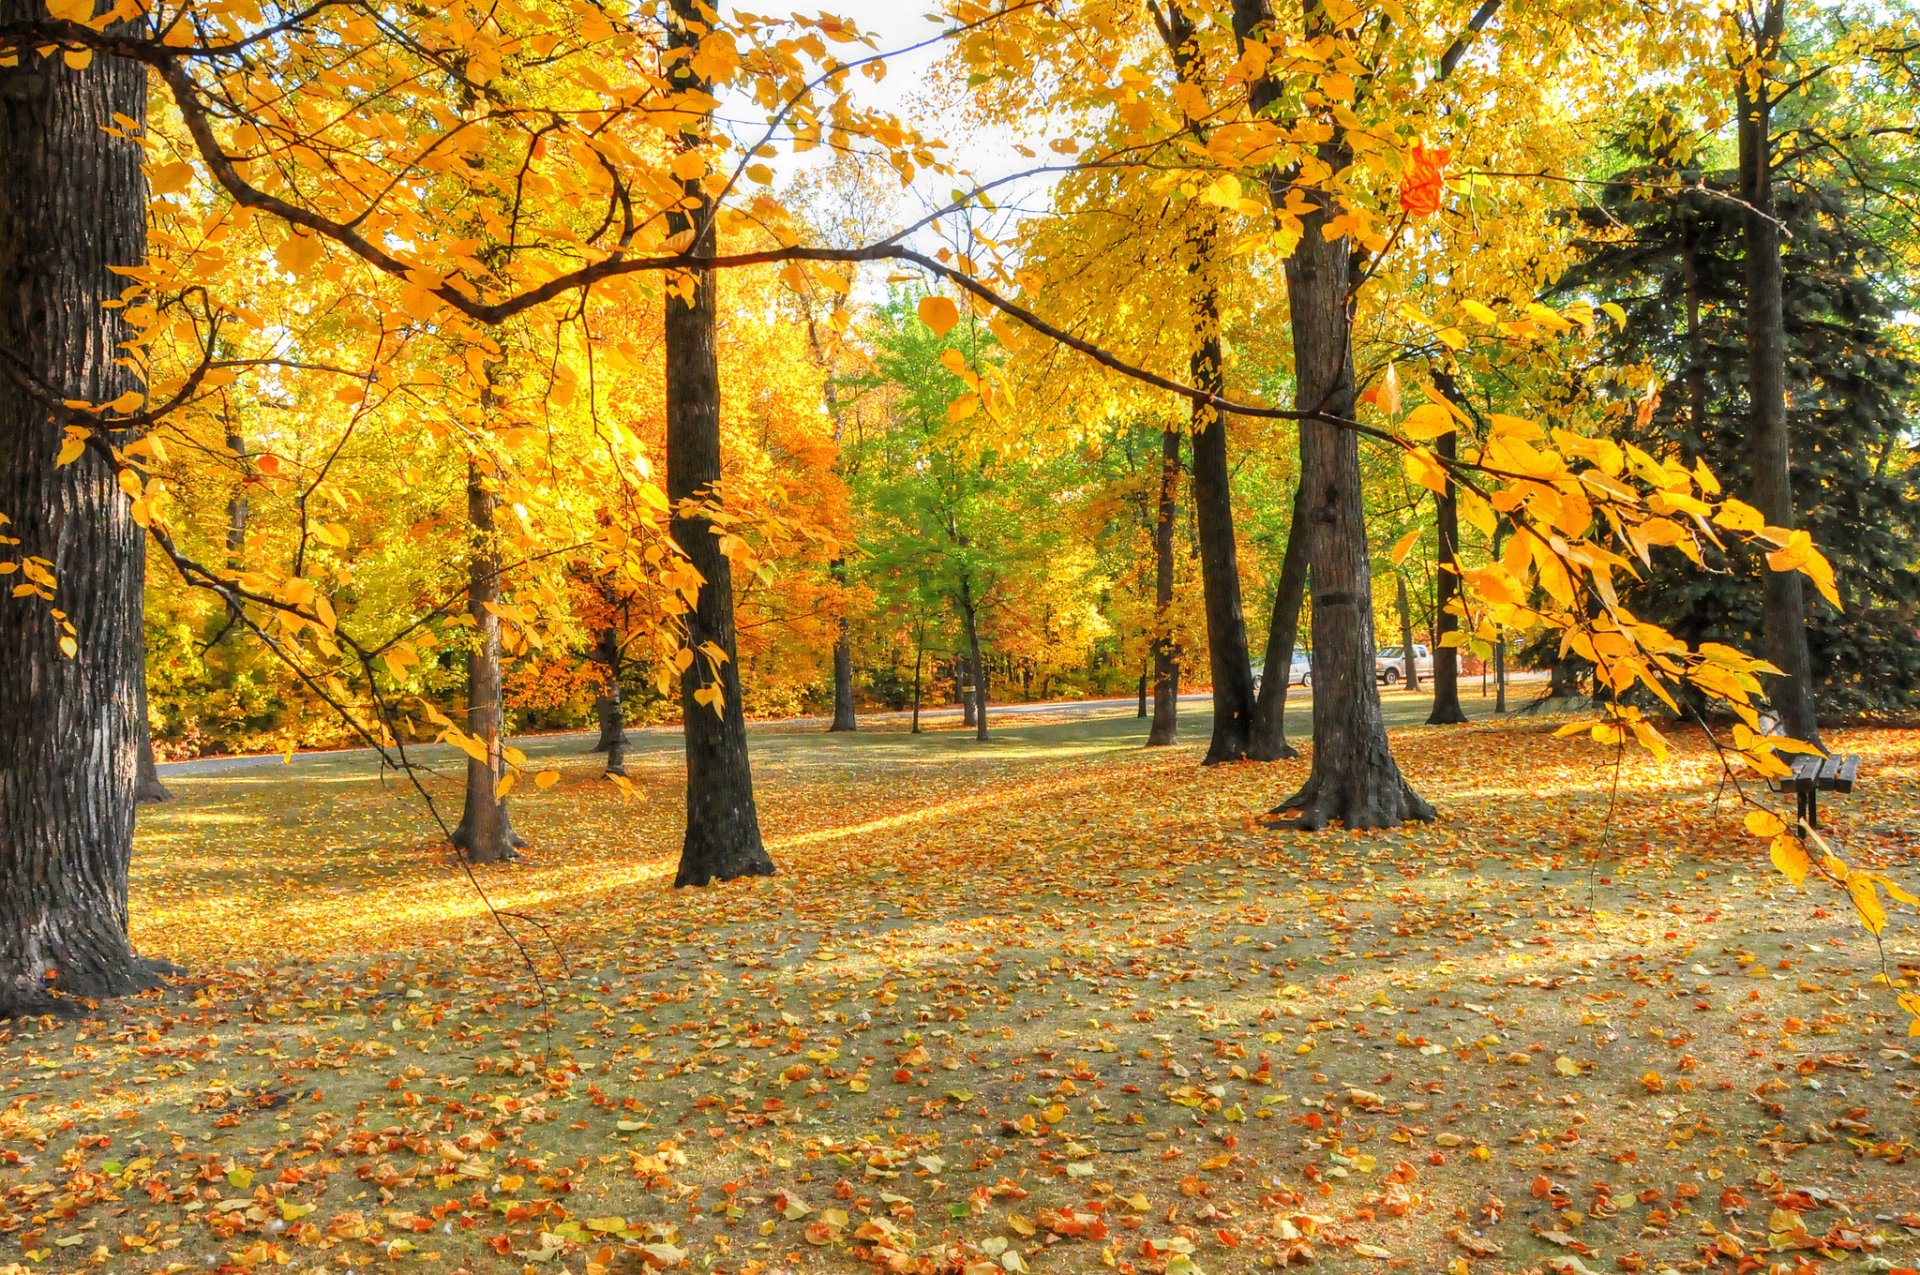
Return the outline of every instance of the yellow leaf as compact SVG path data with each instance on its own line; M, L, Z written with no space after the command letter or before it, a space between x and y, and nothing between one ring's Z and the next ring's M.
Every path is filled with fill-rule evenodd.
M1771 858L1774 866L1797 886L1802 885L1812 865L1808 854L1797 838L1783 831L1772 839Z
M1422 533L1423 528L1416 528L1404 535L1396 542L1392 550L1391 560L1396 567L1402 564L1413 546Z
M1770 810L1756 809L1746 813L1744 824L1749 833L1756 837L1773 837L1784 831L1786 826L1782 820Z
M1411 411L1401 425L1402 430L1409 438L1426 440L1457 431L1458 423L1450 411L1440 404L1431 402L1419 405Z
M556 770L548 770L537 773L534 777L534 781L537 787L542 790L550 788L559 781L560 773Z
M959 316L958 308L953 300L943 296L931 295L921 298L917 306L918 316L932 331L936 337L943 336L957 324Z

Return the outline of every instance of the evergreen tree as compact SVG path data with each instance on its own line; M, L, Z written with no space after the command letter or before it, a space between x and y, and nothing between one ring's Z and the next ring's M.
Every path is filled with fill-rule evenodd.
M1799 522L1833 563L1844 612L1810 599L1809 638L1818 699L1826 712L1912 708L1920 684L1920 472L1909 414L1919 397L1920 369L1890 331L1903 302L1892 284L1887 251L1873 238L1870 211L1855 190L1788 166L1778 175L1777 211L1785 227L1785 318L1793 497ZM1628 321L1603 343L1603 366L1649 370L1662 387L1650 415L1624 412L1620 433L1656 455L1703 461L1733 496L1749 492L1741 207L1734 173L1694 173L1655 160L1620 174L1585 217L1584 257L1559 288L1623 306ZM1706 572L1659 562L1630 592L1629 607L1692 643L1715 641L1761 651L1762 595L1759 555L1736 548L1709 556Z

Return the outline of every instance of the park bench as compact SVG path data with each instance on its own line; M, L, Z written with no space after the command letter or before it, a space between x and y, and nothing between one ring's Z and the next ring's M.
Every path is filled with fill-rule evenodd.
M1856 781L1861 759L1857 754L1823 756L1797 755L1791 759L1791 775L1769 781L1775 792L1793 791L1797 796L1797 817L1811 828L1818 828L1817 805L1820 791L1851 792Z

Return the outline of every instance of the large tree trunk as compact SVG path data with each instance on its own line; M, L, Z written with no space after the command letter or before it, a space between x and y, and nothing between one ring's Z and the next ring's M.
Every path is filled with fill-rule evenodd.
M478 461L469 461L467 489L472 548L470 553L468 603L475 644L467 656L468 682L467 733L481 743L486 759L468 757L463 815L452 836L453 844L474 864L518 859L517 849L526 843L512 829L507 800L497 792L504 773L500 621L495 611L501 595L499 555L495 531L495 494Z
M1307 534L1303 487L1297 489L1270 624L1261 685L1256 702L1250 749L1251 760L1264 761L1291 759L1299 755L1286 738L1285 709L1291 682L1292 659L1298 638L1298 623L1307 581Z
M0 68L0 395L0 509L5 560L42 559L56 583L54 598L0 596L0 1016L80 1009L78 998L112 997L155 985L162 966L136 957L128 938L128 882L141 706L143 557L141 535L109 464L91 450L68 466L56 467L62 432L48 405L15 379L48 386L55 397L102 403L143 387L133 369L116 362L131 334L110 302L127 283L110 270L144 262L147 194L137 137L145 132L146 74L135 63L98 56L82 71L28 49L13 67ZM0 25L45 20L42 0L0 0ZM64 611L78 650L64 654L54 605ZM31 581L23 571L6 578L12 588Z
M1165 429L1162 436L1161 466L1154 537L1155 565L1155 630L1153 642L1153 714L1147 746L1164 746L1176 743L1180 667L1178 648L1171 635L1175 556L1174 548L1181 439L1179 430Z
M1312 769L1306 784L1275 811L1298 811L1297 827L1314 831L1337 819L1354 829L1393 826L1410 819L1432 819L1434 810L1405 783L1391 754L1374 677L1373 607L1357 442L1353 432L1321 419L1303 419L1300 425L1301 481L1305 496L1311 593L1314 696ZM1297 406L1336 418L1353 419L1356 393L1352 359L1353 285L1348 240L1323 233L1331 217L1326 194L1313 186L1299 189L1310 209L1302 218L1301 239L1286 264L1296 368ZM1242 43L1252 39L1273 20L1269 0L1233 0L1234 28ZM1334 174L1346 169L1352 156L1336 120L1318 156ZM1250 105L1259 113L1279 99L1279 83L1268 73L1253 84ZM1319 0L1302 0L1309 37L1327 35L1330 20ZM1286 204L1291 184L1284 173L1268 171L1268 195L1275 209Z
M737 660L730 564L709 521L678 512L673 522L674 538L704 581L688 621L688 646L696 651L709 642L723 654L716 669L698 655L682 675L682 707L687 765L687 825L675 886L698 885L750 875L771 875L775 866L763 846L754 797ZM695 272L691 298L669 297L665 325L668 494L678 511L683 501L709 497L722 476L719 390L715 334L717 297L712 271ZM670 0L669 45L682 56L672 64L675 87L699 95L711 88L689 62L707 29L700 0ZM709 254L716 249L711 200L696 179L682 184L686 209L668 214L671 234L694 233L693 250ZM682 143L698 146L698 134L687 134Z
M1764 74L1756 87L1737 76L1738 142L1747 302L1747 349L1751 421L1748 439L1754 503L1771 526L1791 529L1794 519L1785 377L1784 272L1781 233L1773 208L1771 135L1772 81ZM1795 739L1820 744L1801 576L1797 571L1776 571L1762 563L1765 591L1763 623L1767 659L1782 672L1767 679L1767 693L1785 731ZM1755 57L1764 61L1777 55L1784 27L1785 0L1768 0L1753 36Z
M1445 484L1435 503L1439 553L1436 571L1436 636L1433 649L1433 703L1427 725L1458 724L1468 721L1459 697L1459 648L1449 643L1449 636L1459 631L1459 617L1450 609L1460 592L1458 494L1450 473L1448 469ZM1437 440L1435 449L1444 462L1457 457L1457 434L1449 431ZM1457 389L1445 371L1436 373L1436 386L1451 399L1458 400Z

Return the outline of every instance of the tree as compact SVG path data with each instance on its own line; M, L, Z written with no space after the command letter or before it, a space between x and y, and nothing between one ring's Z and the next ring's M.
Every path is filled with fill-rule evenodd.
M113 405L111 415L134 418L146 399L136 367L122 353L133 334L122 306L126 284L114 272L145 259L147 187L136 140L146 116L146 84L140 67L116 60L23 51L0 74L0 360L0 525L14 597L0 602L0 1015L70 1010L82 999L115 996L155 985L163 965L137 957L128 937L128 883L144 685L141 604L145 565L141 530L112 460L90 445L71 455L59 428L62 401ZM0 25L30 22L45 14L39 0L0 0Z
M1296 813L1298 827L1317 830L1336 818L1350 828L1371 828L1433 818L1433 808L1406 785L1391 755L1373 674L1372 597L1362 506L1357 437L1353 432L1318 416L1300 421L1301 484L1308 533L1308 570L1311 583L1315 697L1313 766L1305 785L1276 809ZM1294 338L1298 409L1343 420L1354 417L1356 394L1353 361L1354 256L1336 221L1335 196L1323 186L1297 187L1284 172L1272 171L1266 185L1276 210L1297 196L1306 202L1299 238L1285 265ZM1277 37L1269 0L1234 0L1234 31L1244 47ZM1330 174L1345 171L1352 159L1343 123L1326 123L1327 139L1318 145L1315 158ZM1308 38L1333 38L1338 29L1321 0L1303 0ZM1250 106L1258 115L1280 100L1281 87L1272 73L1263 73L1253 86Z
M1308 535L1302 487L1296 486L1271 617L1262 680L1257 699L1249 755L1253 761L1292 760L1298 753L1287 740L1285 722L1286 698L1293 683L1292 662L1297 645L1300 615L1308 578L1307 553Z
M688 620L688 646L697 654L682 673L682 715L687 765L688 820L675 886L698 885L750 875L770 875L775 868L762 843L753 791L736 654L731 566L712 524L692 502L714 500L721 475L720 391L715 343L716 281L711 270L694 270L682 279L678 298L668 300L665 323L667 491L676 508L672 532L681 550L703 581ZM699 0L671 0L669 8L669 77L682 93L706 94L711 86L696 62L708 26ZM668 213L670 233L688 235L695 251L712 253L717 238L712 200L698 177L682 179L682 207ZM683 153L697 154L705 142L700 129L691 124L680 134Z
M1771 525L1792 530L1795 522L1785 381L1786 345L1782 243L1774 196L1773 112L1778 91L1770 66L1780 58L1788 0L1765 0L1759 9L1736 18L1741 41L1735 60L1739 187L1745 209L1744 244L1746 283L1750 466L1754 504ZM1764 569L1766 604L1763 614L1766 658L1780 671L1770 678L1769 695L1784 727L1792 737L1818 745L1819 733L1800 573L1791 566L1768 562Z
M470 527L468 612L472 627L472 645L467 652L466 734L470 740L462 816L450 839L471 863L491 863L515 859L525 840L513 830L503 783L507 776L503 733L500 608L502 567L495 521L496 500L491 466L478 457L469 461L466 486Z
M1459 616L1455 604L1460 595L1460 530L1457 486L1449 469L1443 490L1435 496L1435 518L1439 557L1435 569L1436 591L1436 639L1433 646L1433 701L1427 725L1462 724L1468 720L1459 699ZM1452 431L1436 439L1436 449L1443 465L1451 465L1458 457L1458 435ZM1451 401L1460 402L1459 388L1448 371L1441 369L1435 372L1435 386Z
M1169 428L1161 430L1162 443L1153 537L1154 577L1154 621L1152 637L1152 720L1147 745L1166 746L1176 742L1178 733L1179 651L1171 631L1175 583L1175 531L1177 524L1177 498L1180 469L1181 435L1177 429Z
M1920 365L1898 339L1897 315L1909 299L1892 288L1889 250L1869 232L1887 226L1871 192L1802 158L1778 165L1775 213L1784 225L1782 321L1788 434L1799 527L1827 549L1843 609L1816 602L1809 610L1807 637L1817 700L1831 711L1898 711L1920 690L1920 651L1911 638L1920 589L1912 547L1920 537L1920 473L1897 461L1909 432L1908 412L1920 383ZM1615 175L1586 219L1582 259L1561 283L1562 293L1593 296L1621 306L1626 321L1597 349L1601 372L1622 398L1639 398L1641 412L1619 419L1618 434L1651 452L1704 466L1731 490L1748 490L1748 364L1744 209L1736 202L1737 172L1695 168L1694 141L1665 120L1621 142L1640 161ZM1746 649L1761 647L1766 605L1760 556L1736 545L1704 549L1707 572L1657 563L1629 591L1636 611L1690 643L1718 642ZM1683 393L1649 393L1649 376Z
M1196 398L1191 405L1192 495L1202 567L1213 704L1212 731L1203 764L1210 765L1247 759L1251 745L1255 705L1252 671L1247 646L1232 508L1227 422L1218 408ZM1206 212L1189 237L1187 269L1193 280L1193 329L1188 379L1195 388L1215 397L1225 392L1225 371L1217 255L1219 234L1214 219ZM1181 85L1199 89L1203 76L1195 23L1177 2L1164 9L1149 5ZM1188 113L1188 133L1204 143L1205 129Z

